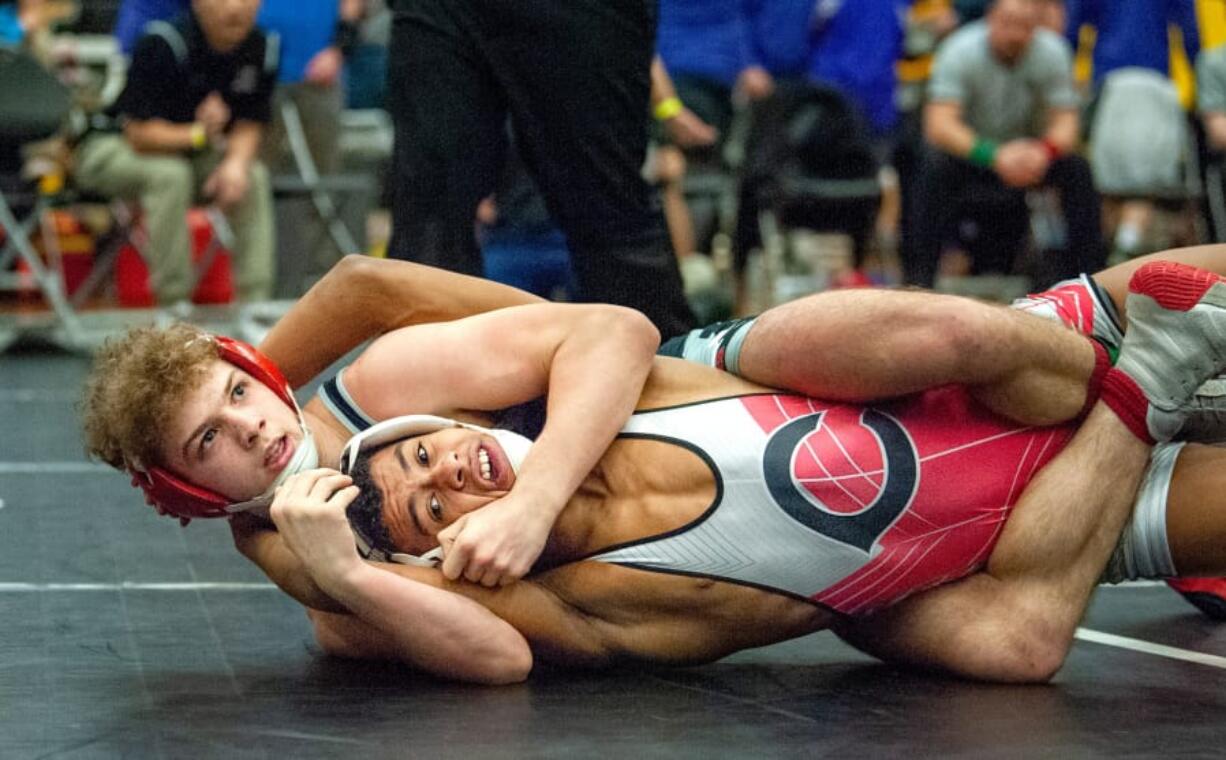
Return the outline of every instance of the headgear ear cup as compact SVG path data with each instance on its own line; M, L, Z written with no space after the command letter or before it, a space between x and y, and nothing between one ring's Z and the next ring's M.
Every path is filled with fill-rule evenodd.
M142 471L132 470L134 484L144 491L149 501L160 507L169 515L182 518L211 518L228 516L233 500L211 490L194 485L164 468L154 466ZM272 390L279 398L297 412L298 408L288 383L273 361L249 344L224 336L209 336L218 346L219 357L242 370Z

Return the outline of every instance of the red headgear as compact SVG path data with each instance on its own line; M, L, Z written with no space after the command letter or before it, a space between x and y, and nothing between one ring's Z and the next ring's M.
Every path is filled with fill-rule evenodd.
M213 491L197 486L163 468L154 466L144 470L129 468L133 478L133 483L144 491L148 500L173 516L183 518L208 518L228 516L234 510L227 510L235 501ZM297 410L290 385L272 360L247 343L223 336L209 336L218 346L220 358L242 370L269 388L290 407Z

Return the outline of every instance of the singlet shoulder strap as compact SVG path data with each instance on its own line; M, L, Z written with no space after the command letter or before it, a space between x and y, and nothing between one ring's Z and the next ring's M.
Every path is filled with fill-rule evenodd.
M372 426L377 421L360 408L354 401L344 385L343 370L322 384L317 394L325 406L352 434L356 434Z

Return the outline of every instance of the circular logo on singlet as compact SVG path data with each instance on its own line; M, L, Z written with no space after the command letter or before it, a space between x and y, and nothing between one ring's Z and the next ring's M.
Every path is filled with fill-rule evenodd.
M918 455L904 427L892 417L876 410L838 407L797 418L774 430L763 453L764 480L776 504L789 516L807 528L867 552L910 504L918 481L919 468Z

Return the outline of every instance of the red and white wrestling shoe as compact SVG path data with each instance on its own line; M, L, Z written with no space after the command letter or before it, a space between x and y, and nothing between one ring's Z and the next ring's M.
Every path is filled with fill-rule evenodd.
M1184 425L1197 390L1207 380L1219 374L1226 366L1226 279L1209 272L1173 262L1155 262L1139 268L1130 282L1127 304L1128 327L1122 343L1119 361L1104 380L1103 398L1137 436L1152 441L1167 441L1176 436Z
M1220 578L1167 579L1167 584L1208 617L1216 621L1226 621L1226 579Z

